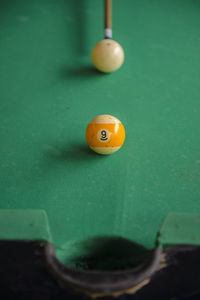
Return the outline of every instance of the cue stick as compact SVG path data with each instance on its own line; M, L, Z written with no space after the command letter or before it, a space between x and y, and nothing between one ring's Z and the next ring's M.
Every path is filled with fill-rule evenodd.
M105 12L105 23L104 38L107 39L112 39L112 0L104 0Z

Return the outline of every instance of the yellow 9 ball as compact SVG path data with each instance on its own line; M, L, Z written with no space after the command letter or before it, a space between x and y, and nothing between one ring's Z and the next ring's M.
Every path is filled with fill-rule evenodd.
M96 44L93 49L92 54L92 60L93 64L96 68L97 69L102 72L107 73L113 72L120 68L124 61L124 51L120 44L115 41L111 39L104 39Z
M86 140L89 147L94 151L99 154L105 155L114 153L115 152L119 150L122 146L124 142L125 138L125 130L123 125L120 120L113 116L109 115L100 115L96 117L88 124L86 131Z

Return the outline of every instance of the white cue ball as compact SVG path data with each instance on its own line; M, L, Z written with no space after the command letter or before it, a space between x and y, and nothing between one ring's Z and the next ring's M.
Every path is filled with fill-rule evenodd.
M120 44L115 41L111 39L104 39L96 44L93 49L92 54L92 60L93 64L98 70L102 72L107 73L113 72L120 68L124 61L124 51Z

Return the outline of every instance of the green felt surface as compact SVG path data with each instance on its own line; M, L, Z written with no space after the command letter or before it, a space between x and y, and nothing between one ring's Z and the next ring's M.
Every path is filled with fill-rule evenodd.
M170 245L200 245L200 214L169 214L165 219L160 229L158 241L161 246Z
M55 244L59 247L64 244L98 235L117 235L134 240L148 247L153 246L157 232L164 218L169 212L190 213L200 213L200 140L199 135L200 117L200 3L196 0L161 0L113 1L113 29L114 37L124 48L126 57L124 66L118 72L108 75L100 74L92 69L90 55L92 48L103 36L103 2L99 0L28 0L0 1L0 188L0 209L43 209L47 212ZM102 157L89 151L85 142L85 130L88 123L94 116L106 113L113 115L122 121L126 130L126 140L122 150L108 157Z
M0 210L0 239L5 240L11 239L30 240L42 240L51 242L52 240L51 234L50 230L47 216L44 210Z

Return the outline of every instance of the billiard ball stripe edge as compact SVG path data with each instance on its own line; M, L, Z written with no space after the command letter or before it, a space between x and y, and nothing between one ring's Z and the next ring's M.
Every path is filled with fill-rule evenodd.
M91 149L97 153L105 155L113 153L117 151L121 148L121 146L119 147L92 147L90 146Z

